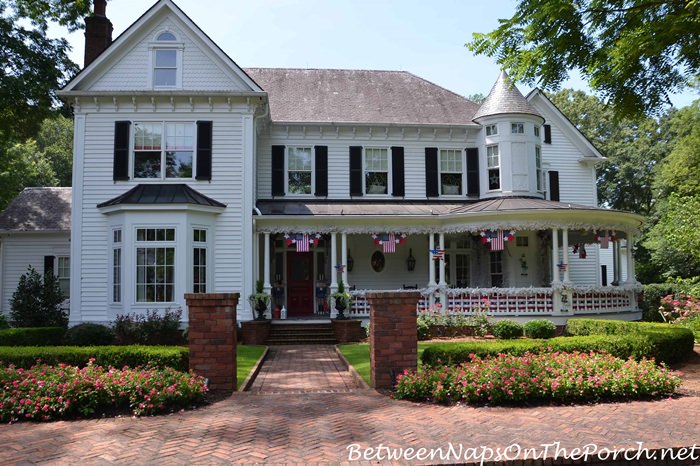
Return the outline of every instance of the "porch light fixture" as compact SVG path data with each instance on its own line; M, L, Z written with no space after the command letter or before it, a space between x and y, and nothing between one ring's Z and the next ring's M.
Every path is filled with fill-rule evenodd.
M409 255L407 259L406 258L407 270L410 271L414 271L416 263L416 259L415 258L412 254L412 249L413 248L409 249Z
M348 272L351 272L353 270L354 264L354 260L351 255L350 250L348 250L347 263L346 265L347 267Z

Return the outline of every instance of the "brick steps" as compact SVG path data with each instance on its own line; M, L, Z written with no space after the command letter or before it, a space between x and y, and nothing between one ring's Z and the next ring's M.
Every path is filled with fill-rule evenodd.
M283 345L306 344L334 344L338 343L331 323L307 324L276 324L272 323L270 327L270 333L266 341L266 345Z

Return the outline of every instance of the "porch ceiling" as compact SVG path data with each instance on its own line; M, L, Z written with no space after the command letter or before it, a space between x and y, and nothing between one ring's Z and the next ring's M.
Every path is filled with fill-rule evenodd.
M644 220L641 216L626 212L532 198L497 198L477 202L383 201L324 201L308 200L258 201L257 206L262 215L255 217L257 231L276 233L288 231L325 233L330 232L363 233L398 231L413 233L479 231L489 229L535 230L555 228L568 228L572 230L584 230L605 229L637 233Z

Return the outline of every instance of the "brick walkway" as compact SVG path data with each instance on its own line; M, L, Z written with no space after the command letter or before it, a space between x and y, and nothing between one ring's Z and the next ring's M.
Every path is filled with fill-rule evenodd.
M348 392L357 388L349 373L342 365L332 345L302 345L298 346L271 346L267 358L251 388L250 392L267 394L282 393L340 392Z
M690 396L656 401L573 406L518 408L474 408L463 406L446 407L392 400L373 391L352 388L349 376L340 373L329 347L281 348L273 348L267 371L254 387L275 393L236 393L232 397L195 411L148 418L126 418L38 424L26 423L0 426L0 465L59 464L72 465L115 464L134 465L314 463L339 464L359 457L349 456L348 445L357 444L364 448L370 447L448 449L451 443L458 453L460 448L501 448L516 443L523 448L542 448L541 444L559 442L560 448L580 448L592 443L603 449L638 448L637 441L647 448L688 447L700 442L700 397ZM461 455L442 460L438 457L420 463L476 463ZM281 378L268 369L275 366L286 375ZM293 356L307 361L296 368ZM507 464L520 466L531 462L515 461ZM408 464L412 461L401 460L395 464ZM328 374L322 374L320 368L328 369ZM671 464L639 462L634 464Z

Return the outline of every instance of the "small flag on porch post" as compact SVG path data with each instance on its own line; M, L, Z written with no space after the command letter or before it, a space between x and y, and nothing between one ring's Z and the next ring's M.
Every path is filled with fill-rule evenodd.
M309 244L309 233L305 233L298 236L296 242L296 248L297 252L308 252L310 251Z
M499 229L494 232L494 236L492 236L490 243L491 251L503 251L505 246L504 245L504 231Z
M383 253L395 253L396 251L396 241L395 234L393 233L389 233L388 235L388 239L383 241L382 242L382 249Z

